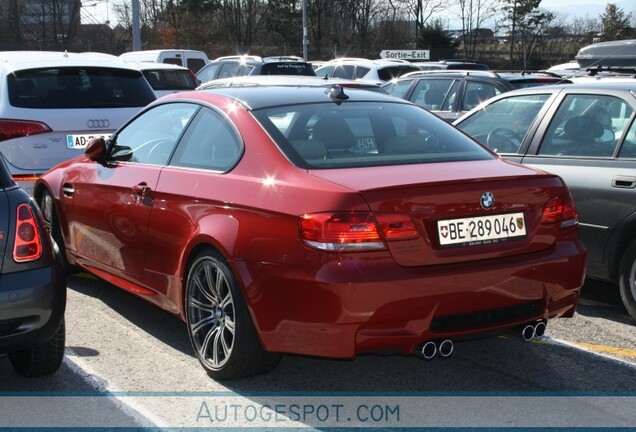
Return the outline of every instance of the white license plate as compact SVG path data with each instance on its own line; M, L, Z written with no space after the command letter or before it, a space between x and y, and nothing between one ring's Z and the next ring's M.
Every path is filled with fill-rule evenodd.
M462 246L469 246L492 243L526 236L526 230L525 221L523 213L512 213L505 214L457 219L442 220L438 221L438 233L441 246L455 245Z
M71 149L85 149L87 145L91 138L98 137L104 137L104 139L108 139L112 134L94 134L90 135L67 135L67 147Z

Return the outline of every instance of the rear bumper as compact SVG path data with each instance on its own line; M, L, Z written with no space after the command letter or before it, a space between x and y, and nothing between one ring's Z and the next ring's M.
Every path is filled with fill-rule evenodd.
M521 257L438 266L408 268L399 266L390 258L369 260L355 259L342 255L314 267L297 267L274 264L234 262L264 347L270 351L349 359L362 352L389 352L409 354L423 341L445 338L458 338L504 330L541 319L546 320L560 316L569 317L574 314L585 275L586 252L579 240L561 241L550 250Z
M0 275L0 353L11 352L29 348L46 341L52 337L58 329L63 318L66 304L66 279L62 266L56 265L28 271Z

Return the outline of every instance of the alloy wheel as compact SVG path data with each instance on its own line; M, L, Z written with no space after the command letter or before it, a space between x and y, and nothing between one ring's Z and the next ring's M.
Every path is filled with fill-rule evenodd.
M221 369L230 358L234 347L235 335L235 313L234 302L228 280L222 268L210 257L205 257L194 264L191 276L188 282L188 322L189 330L199 358L209 368L215 370Z

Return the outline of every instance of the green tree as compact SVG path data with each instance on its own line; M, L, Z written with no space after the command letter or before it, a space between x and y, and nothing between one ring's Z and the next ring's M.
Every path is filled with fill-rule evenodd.
M522 32L527 29L530 21L537 21L531 16L536 13L542 0L503 0L503 9L506 14L507 19L509 23L509 57L510 67L514 68L515 52L515 46L519 39L524 39ZM520 48L523 52L524 47Z
M421 28L418 41L418 48L426 49L430 50L430 59L435 60L446 59L455 57L456 45L450 36L444 30L444 26L441 19L436 19Z
M630 25L632 14L628 14L614 3L608 3L604 12L601 16L602 28L601 40L605 41L626 39L634 36L634 30Z

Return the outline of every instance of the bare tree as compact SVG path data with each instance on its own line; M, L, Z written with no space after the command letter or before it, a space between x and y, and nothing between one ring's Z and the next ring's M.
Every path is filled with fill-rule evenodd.
M456 15L460 18L462 26L463 55L467 58L477 58L477 45L480 41L481 32L477 29L482 29L495 15L501 3L501 0L456 0L455 7Z

